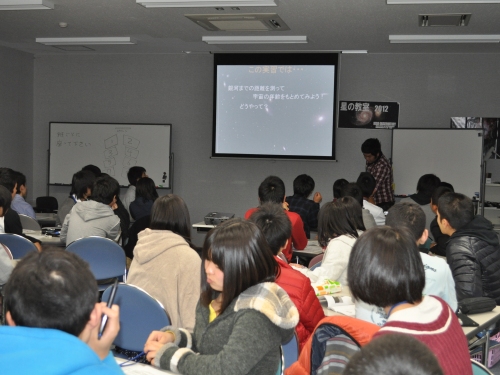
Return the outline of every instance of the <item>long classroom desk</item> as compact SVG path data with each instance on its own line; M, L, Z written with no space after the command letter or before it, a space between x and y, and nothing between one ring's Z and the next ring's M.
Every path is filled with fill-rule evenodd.
M41 241L43 245L50 245L60 247L65 247L65 244L61 242L60 237L54 237L49 235L45 235L40 232L42 231L24 230L23 229L23 233L29 236Z
M311 259L318 255L322 254L323 250L320 245L319 245L317 240L308 240L308 244L305 249L301 250L297 250L293 249L292 258L293 260L296 257Z
M176 374L170 371L160 369L151 365L140 363L133 363L130 365L126 364L125 366L121 368L126 375L155 375ZM116 363L121 364L127 360L121 358L115 357Z

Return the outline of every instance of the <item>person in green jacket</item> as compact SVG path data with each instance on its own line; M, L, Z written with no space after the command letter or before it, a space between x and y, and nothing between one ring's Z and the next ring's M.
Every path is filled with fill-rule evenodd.
M289 341L299 320L299 313L285 291L274 282L278 266L264 237L255 224L241 219L232 219L221 224L208 233L203 247L202 256L201 297L196 309L196 321L193 335L183 329L170 326L151 333L144 347L148 359L155 366L180 374L203 374L208 375L230 374L234 375L241 374L275 375L280 366L280 344Z

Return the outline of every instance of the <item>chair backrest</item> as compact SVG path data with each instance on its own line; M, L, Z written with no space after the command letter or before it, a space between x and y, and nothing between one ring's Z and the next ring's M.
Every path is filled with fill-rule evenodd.
M23 230L41 231L41 227L37 220L36 220L29 216L23 214L19 214L19 216Z
M478 362L472 359L471 359L473 374L474 375L492 375L494 374L485 367L485 366Z
M0 244L0 251L4 251L11 260L14 259L14 258L9 248L5 245L1 243Z
M324 254L319 254L311 259L308 266L310 269L317 264L322 262L322 261Z
M25 238L16 234L0 234L0 243L1 243L8 247L14 259L22 259L25 255L31 251L37 251L36 246L32 242Z
M117 277L125 277L126 259L123 249L116 243L109 239L101 237L85 237L77 240L71 243L65 250L75 253L88 263L97 281Z
M141 352L148 337L153 330L158 330L171 324L166 312L162 304L142 289L136 286L120 283L117 290L114 303L120 307L120 330L114 342L115 345L127 350ZM104 292L102 296L102 301L108 301L112 287L108 287Z
M299 348L297 336L294 330L294 334L290 341L282 345L282 352L283 356L282 361L283 364L281 369L285 370L298 360L299 352Z
M36 198L36 207L35 207L37 212L48 213L53 213L53 212L58 210L58 202L56 198L52 196L42 196Z

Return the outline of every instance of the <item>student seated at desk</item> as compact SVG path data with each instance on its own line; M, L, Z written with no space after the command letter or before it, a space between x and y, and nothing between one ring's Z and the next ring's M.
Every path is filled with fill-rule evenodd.
M286 202L290 211L299 214L304 224L304 230L308 239L310 238L310 231L317 228L318 220L318 215L322 198L321 193L317 192L314 195L312 200L307 198L313 193L315 185L314 179L306 174L298 175L293 182L293 187L294 195L286 197Z
M105 303L97 303L98 297L97 283L87 264L76 255L66 251L47 249L42 252L31 252L18 263L3 291L7 326L0 326L0 361L2 374L80 374L84 375L107 374L123 374L110 352L110 348L119 330L119 314L118 305L108 309ZM107 324L101 338L98 334L103 313L108 316Z
M430 230L430 225L432 221L435 217L435 213L431 210L431 198L433 193L440 185L441 181L438 177L433 174L425 174L419 178L417 185L417 193L413 194L406 198L401 199L400 202L406 202L415 203L421 206L425 214L426 218L426 229Z
M285 200L285 186L283 182L279 177L273 176L268 176L260 185L258 191L260 205L267 202L282 204L287 207ZM303 250L307 245L308 241L304 230L304 226L301 218L299 214L291 212L286 209L286 213L292 224L292 232L291 237L286 247L283 251L283 253L287 260L290 261L292 256L292 243L296 250ZM258 208L252 208L247 211L244 216L247 220Z
M42 249L41 242L33 237L28 236L23 233L23 230L19 215L19 214L11 208L4 212L3 226L5 233L10 233L19 235L31 241L37 248L40 252ZM8 168L0 168L0 185L6 188L11 194L11 199L13 200L16 194L17 188L17 184L16 180L15 173L12 169Z
M341 191L343 187L349 183L346 179L338 179L334 182L333 187L333 201L337 201L336 200L341 197Z
M363 199L363 208L369 211L374 218L377 225L385 225L385 216L384 212L382 208L375 205L374 202L373 195L375 190L376 182L374 177L368 172L362 172L359 176L356 183L360 188L362 193Z
M454 192L453 186L450 184L442 182L440 186L436 189L432 195L430 205L433 212L436 216L432 221L430 225L430 229L431 237L433 240L434 246L431 245L430 251L435 254L446 258L446 249L450 236L446 234L442 233L437 221L438 201L441 196L449 192Z
M279 270L276 276L276 283L286 291L299 312L299 322L296 328L296 332L299 340L299 352L320 321L325 316L321 305L314 291L308 278L292 268L288 263L284 261L279 257L279 253L284 249L291 234L291 225L290 221L279 204L265 203L258 208L251 216L249 220L255 223L261 230L269 245L279 266Z
M11 259L10 255L3 244L0 244L0 286L6 283L15 265L15 261ZM11 194L4 186L0 186L0 233L4 233L4 213L10 208L11 200Z
M424 266L425 274L425 287L423 291L423 295L431 295L440 297L450 306L453 311L456 311L458 306L455 288L455 283L450 268L444 259L421 252L419 253ZM406 227L413 236L417 246L425 243L428 237L428 231L425 227L425 214L420 206L416 204L405 202L399 202L389 209L386 222L388 226L395 228ZM373 306L369 306L361 302L356 302L356 317L376 324L382 326L386 320L385 312L379 307Z
M158 197L158 195L154 181L148 177L142 177L136 184L136 197L134 201L130 203L130 213L133 219L137 220L145 216L151 215L152 207L155 201Z
M358 202L361 207L362 214L362 218L365 229L369 229L377 225L375 221L374 216L368 210L363 207L363 195L360 186L356 183L349 183L341 189L341 197L345 197L347 196L352 197Z
M69 213L76 203L80 202L85 201L91 196L93 184L96 178L94 174L89 171L84 171L82 170L77 172L73 175L72 180L71 189L68 197L64 200L62 204L59 208L57 214L58 224L62 224Z
M118 242L121 233L120 228L120 218L114 214L113 210L117 209L116 198L116 193L119 188L118 182L113 178L107 175L97 178L93 186L91 200L77 203L66 217L62 226L60 236L61 242L67 245L80 238L94 236L108 238Z
M448 304L438 297L422 295L426 281L423 263L413 236L406 227L394 228L384 226L369 229L358 239L351 252L348 268L348 281L353 298L383 308L388 317L386 324L375 334L374 338L387 334L400 333L411 335L427 345L436 356L445 375L472 375L472 369L469 356L467 340L458 319Z
M442 233L449 235L450 239L447 244L446 254L448 263L451 269L455 282L457 297L460 302L463 298L479 297L487 297L495 299L496 303L500 305L500 245L498 235L493 229L493 224L481 215L474 215L474 209L472 200L461 193L446 193L438 199L438 217L437 221Z
M139 180L144 177L148 177L147 173L145 168L140 166L132 166L127 173L127 177L130 184L123 198L121 199L128 213L130 213L130 204L135 200L136 196L136 185ZM133 219L131 215L130 214L130 219Z
M176 327L182 327L192 332L195 324L195 311L200 293L201 261L191 242L191 225L188 209L181 197L171 194L157 198L152 208L151 221L148 228L139 233L137 244L134 249L134 257L132 261L127 279L127 283L138 286L143 289L161 302L168 314L172 325Z
M17 185L16 194L11 204L11 208L17 212L18 214L22 214L30 217L36 220L35 212L32 206L28 203L25 200L27 196L26 176L20 172L14 170L14 174Z
M280 344L289 341L299 320L298 311L286 292L274 282L278 265L263 235L254 223L240 219L231 219L215 227L208 233L203 247L202 256L201 298L196 308L196 324L192 335L187 330L167 327L150 335L144 347L148 360L157 367L186 375L214 375L227 374L276 375L280 365Z
M334 202L326 203L321 209L319 214L318 233L318 241L321 246L326 248L321 265L313 270L308 269L295 264L290 264L299 270L314 282L320 281L324 279L329 279L340 282L343 286L347 286L347 267L351 249L358 238L365 229L362 218L361 207L359 203L352 197L343 197Z

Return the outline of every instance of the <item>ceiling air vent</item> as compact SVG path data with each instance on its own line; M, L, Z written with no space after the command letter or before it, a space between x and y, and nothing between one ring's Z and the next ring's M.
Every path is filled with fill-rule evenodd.
M420 27L430 27L461 26L467 26L471 17L471 14L429 14L427 15L419 15L418 23Z
M278 15L273 13L260 13L258 14L186 14L185 17L186 17L205 29L209 31L240 31L244 32L249 31L286 31L290 29Z

